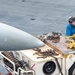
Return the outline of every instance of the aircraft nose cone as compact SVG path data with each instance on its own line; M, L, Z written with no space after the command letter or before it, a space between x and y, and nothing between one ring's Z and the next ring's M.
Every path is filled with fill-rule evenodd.
M0 50L4 51L15 50L23 50L27 49L36 48L43 46L44 46L44 43L35 37L21 30L8 25L1 23L0 24Z

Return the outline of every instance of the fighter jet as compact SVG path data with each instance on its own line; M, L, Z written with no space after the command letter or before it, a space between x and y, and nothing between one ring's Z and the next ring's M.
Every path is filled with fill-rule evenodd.
M41 40L40 40L33 36L19 29L3 23L0 23L0 51L9 51L22 50L30 49L34 48L38 48L45 45L44 44Z

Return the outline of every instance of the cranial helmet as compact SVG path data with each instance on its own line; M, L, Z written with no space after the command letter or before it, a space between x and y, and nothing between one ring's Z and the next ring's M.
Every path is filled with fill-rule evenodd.
M71 25L74 20L75 22L75 16L72 16L70 17L68 22L69 22Z

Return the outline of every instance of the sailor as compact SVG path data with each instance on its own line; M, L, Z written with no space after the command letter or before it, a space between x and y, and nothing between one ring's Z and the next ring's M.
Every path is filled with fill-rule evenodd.
M69 21L69 23L66 28L66 34L67 36L71 36L75 34L75 16L71 16L73 17L70 17L68 23Z

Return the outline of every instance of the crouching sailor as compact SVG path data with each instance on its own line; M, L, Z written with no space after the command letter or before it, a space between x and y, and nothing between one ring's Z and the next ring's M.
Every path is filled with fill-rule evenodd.
M71 36L75 34L75 16L71 16L73 17L70 17L68 23L69 21L69 23L66 28L66 34L67 36Z

